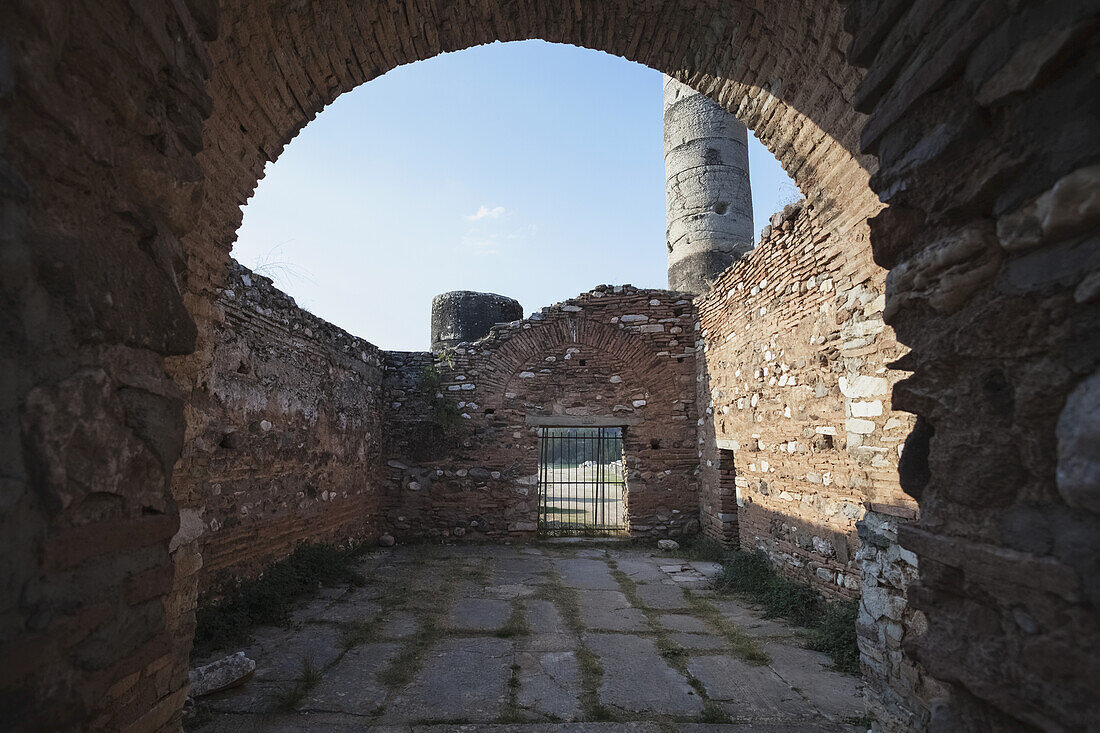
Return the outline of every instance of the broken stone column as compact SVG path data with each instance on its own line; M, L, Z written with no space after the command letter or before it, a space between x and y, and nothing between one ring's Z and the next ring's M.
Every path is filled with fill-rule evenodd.
M670 289L698 295L707 292L710 282L753 246L753 229L746 128L732 115L709 98L672 78L664 76L664 138L667 208L668 281Z
M523 319L523 309L518 301L501 295L469 291L450 291L436 296L432 302L431 329L431 350L435 352L462 342L472 342L487 335L493 325Z

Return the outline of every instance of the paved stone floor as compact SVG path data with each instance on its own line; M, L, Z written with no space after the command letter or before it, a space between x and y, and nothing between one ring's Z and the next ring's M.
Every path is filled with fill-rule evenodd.
M363 560L364 588L327 589L297 610L289 628L259 628L245 652L258 663L254 678L239 688L201 698L193 727L208 733L235 731L469 730L525 731L859 731L863 710L858 679L833 670L829 657L802 647L798 630L762 616L738 601L716 597L707 584L717 565L679 559L660 552L610 545L560 544L474 546L413 546L378 552Z

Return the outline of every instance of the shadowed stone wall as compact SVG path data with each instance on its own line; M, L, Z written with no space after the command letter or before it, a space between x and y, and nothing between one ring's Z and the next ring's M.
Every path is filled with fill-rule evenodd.
M192 425L201 425L177 466L175 477L183 524L197 540L202 559L200 590L216 586L219 581L250 575L286 555L302 540L340 543L373 539L379 532L382 453L382 356L377 348L297 307L292 299L272 286L272 281L235 263L217 303L225 315L215 332L214 363L208 401L190 403Z
M871 183L887 207L870 222L874 261L887 269L884 320L911 351L899 366L910 374L892 388L892 407L919 415L899 466L901 486L921 503L919 521L896 526L899 543L919 557L920 578L909 590L909 605L927 615L927 631L905 644L905 652L947 686L932 710L932 725L941 730L1086 728L1100 715L1094 681L1099 678L1100 516L1059 490L1059 415L1074 406L1070 396L1100 365L1100 293L1094 285L1100 265L1096 195L1100 174L1100 121L1094 101L1099 93L1096 6L1077 3L1017 4L971 0L946 4L853 3L846 25L855 32L847 58L870 69L851 99L856 109L870 114L861 131L861 149L878 156L880 166Z
M632 536L673 536L698 531L696 486L694 317L691 302L681 294L622 286L604 286L543 310L525 320L494 327L486 338L456 345L437 361L428 353L386 352L387 520L396 537L534 537L537 519L537 424L599 424L623 426L628 516ZM457 407L457 425L445 434L436 411L439 399ZM438 391L424 392L424 369L438 369Z

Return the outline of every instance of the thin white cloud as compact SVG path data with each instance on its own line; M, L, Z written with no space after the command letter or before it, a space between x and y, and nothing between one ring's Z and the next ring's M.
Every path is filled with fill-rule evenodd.
M496 234L492 234L485 236L480 236L468 234L463 237L461 242L463 247L472 250L474 254L483 256L498 255L500 254L501 237Z
M503 250L513 248L514 244L522 240L536 228L532 225L520 226L514 221L515 217L514 212L509 212L502 206L490 207L482 205L474 214L463 217L472 223L466 227L466 232L462 237L460 243L461 248L478 256L496 256L501 254Z
M470 221L476 221L484 219L497 219L504 215L506 211L504 207L498 206L491 208L482 204L474 214L464 217Z

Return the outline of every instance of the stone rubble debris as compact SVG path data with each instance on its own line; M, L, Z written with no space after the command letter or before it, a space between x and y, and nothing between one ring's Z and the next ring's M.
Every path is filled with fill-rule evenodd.
M189 671L190 696L194 698L203 696L235 687L245 683L253 676L256 668L255 661L245 656L245 652L241 651L200 667Z

